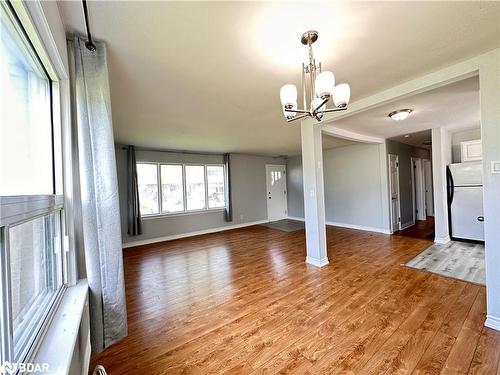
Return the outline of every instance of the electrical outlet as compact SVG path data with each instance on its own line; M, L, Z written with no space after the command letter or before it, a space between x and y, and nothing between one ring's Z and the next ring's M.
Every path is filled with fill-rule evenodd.
M500 174L500 161L492 161L491 164L491 173L494 174Z
M244 215L242 214L240 214L240 220L243 220L244 219Z

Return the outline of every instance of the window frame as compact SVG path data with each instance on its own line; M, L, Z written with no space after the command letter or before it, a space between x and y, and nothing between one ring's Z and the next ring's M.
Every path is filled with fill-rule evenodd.
M158 204L159 214L143 214L141 211L141 218L145 220L163 217L183 216L187 215L207 213L220 211L224 211L226 206L209 208L208 197L208 187L207 166L213 166L222 167L224 176L224 189L226 190L226 177L227 172L224 163L193 163L165 162L137 161L136 164L157 164L158 186ZM183 201L183 211L163 213L162 202L161 169L161 165L167 165L182 166ZM205 202L204 208L188 210L187 207L186 173L186 166L202 166L204 169Z
M17 31L32 53L33 57L42 68L48 81L49 93L51 145L52 194L0 196L0 332L0 362L8 361L16 363L29 361L36 353L70 282L76 281L75 269L69 269L74 255L74 248L67 237L71 227L68 223L68 217L72 209L67 192L71 185L66 183L71 179L67 174L71 174L71 163L63 158L68 152L70 126L68 120L68 109L63 105L69 103L61 98L61 91L68 93L69 86L62 84L67 76L53 39L47 43L47 36L44 29L40 35L35 24L40 23L39 10L23 2L4 1L0 5L14 24ZM30 318L36 317L34 324L29 326L30 330L22 333L28 334L18 354L14 352L14 335L12 309L10 247L9 233L11 228L52 214L56 214L57 230L60 246L60 254L56 259L58 271L56 278L62 283L51 294L44 297L47 301L39 310L34 312ZM59 60L53 58L58 56Z

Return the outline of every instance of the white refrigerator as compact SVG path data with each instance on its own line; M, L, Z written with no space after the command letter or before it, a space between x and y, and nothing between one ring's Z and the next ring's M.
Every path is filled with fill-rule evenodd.
M451 163L447 169L448 201L450 236L454 239L459 239L479 241L484 241L483 193L482 176L482 166L481 162Z

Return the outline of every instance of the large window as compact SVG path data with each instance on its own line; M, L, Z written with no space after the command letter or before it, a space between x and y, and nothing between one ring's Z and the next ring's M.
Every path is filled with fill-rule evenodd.
M21 362L31 354L62 294L67 270L63 258L64 246L64 200L62 188L61 126L53 120L53 109L57 107L52 97L58 83L47 72L18 19L10 3L0 2L0 9L0 119L0 296L2 307L0 311L0 361Z
M148 216L163 214L163 215L187 212L225 208L225 173L223 165L195 165L152 163L138 163L137 167L139 195L141 215Z

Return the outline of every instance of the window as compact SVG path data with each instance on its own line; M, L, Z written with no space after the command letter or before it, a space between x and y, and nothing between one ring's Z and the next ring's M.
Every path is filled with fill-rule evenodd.
M158 164L146 164L142 163L137 165L138 186L140 201L140 210L141 214L146 215L157 214L159 213L158 198Z
M42 63L10 3L0 2L0 79L1 83L0 162L0 273L2 281L0 285L0 296L2 307L0 311L0 361L21 362L31 354L63 292L67 270L63 254L66 249L64 245L64 199L62 186L61 125L52 118L60 118L52 111L60 104L55 102L53 92L58 89L57 77L49 75L48 70Z
M209 208L224 207L225 205L224 168L223 166L207 166L207 176L208 206Z
M0 68L2 92L1 97L2 105L0 128L0 174L1 178L0 195L53 194L52 145L52 128L50 108L50 81L43 68L36 58L26 39L5 9L2 6L0 33L1 37Z
M205 208L205 166L195 166L189 165L185 167L186 175L186 192L187 210L200 210Z
M138 186L141 215L146 216L164 214L164 215L202 210L219 209L225 207L225 171L223 165L189 165L179 164L145 163L137 163Z
M183 179L183 169L182 165L161 165L161 183L162 189L161 193L162 199L162 213L171 213L184 211L184 202Z

